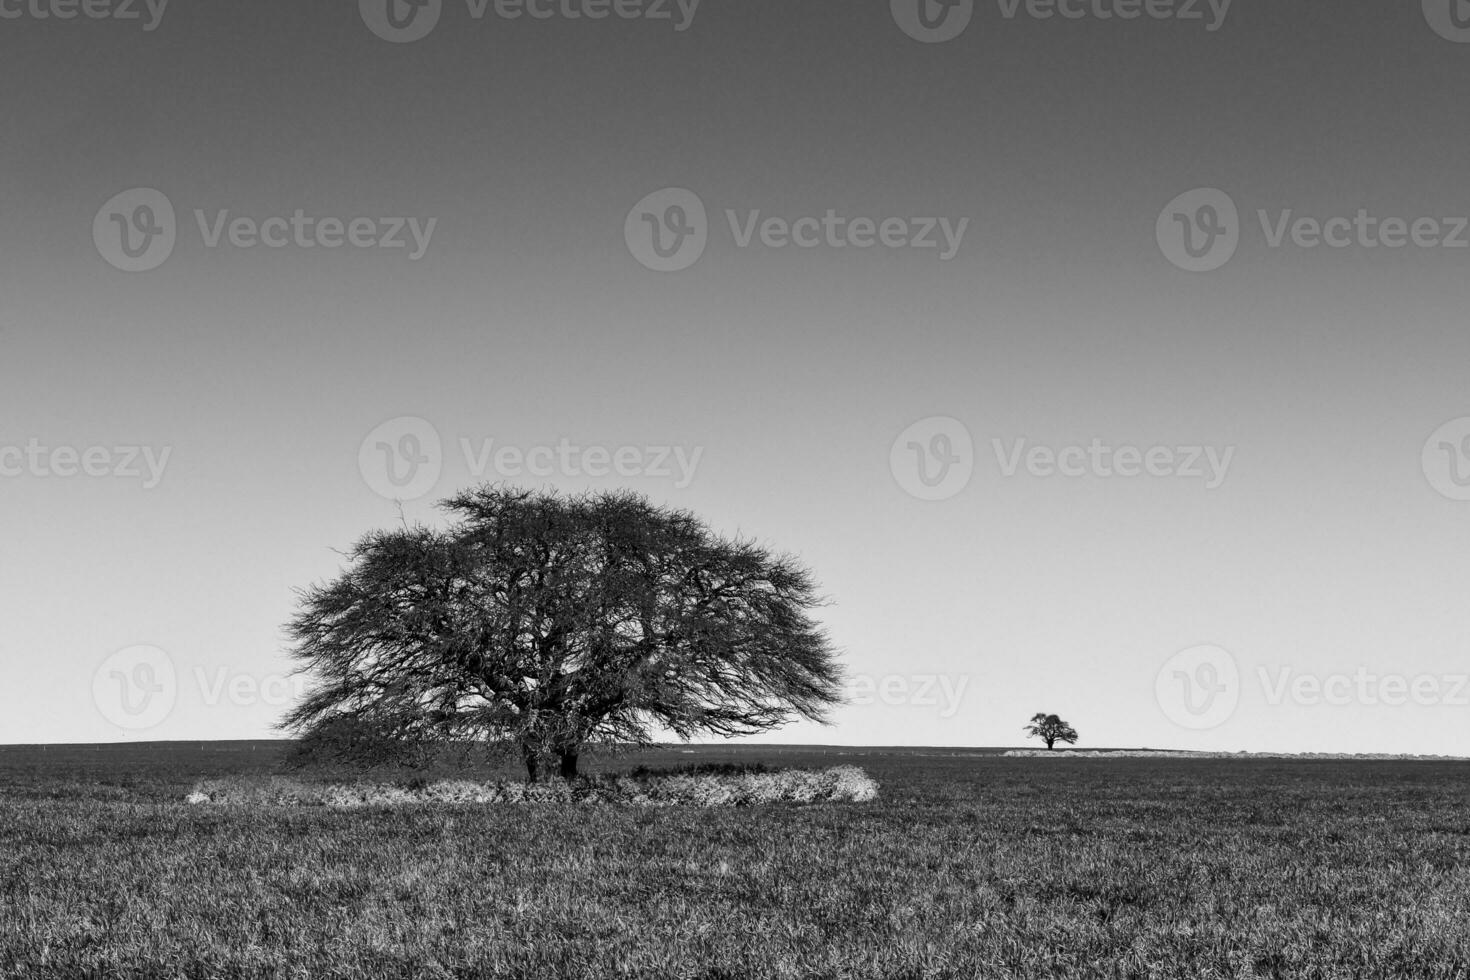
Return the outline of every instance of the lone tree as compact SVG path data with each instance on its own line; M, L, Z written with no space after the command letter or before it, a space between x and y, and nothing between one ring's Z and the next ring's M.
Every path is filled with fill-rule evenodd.
M1075 729L1061 719L1056 714L1036 713L1025 728L1028 735L1043 739L1048 750L1053 750L1057 741L1075 744L1079 738Z
M452 517L447 531L414 526L368 534L348 552L349 565L336 580L302 591L299 612L287 628L300 669L319 682L281 723L309 746L397 746L405 750L447 742L499 744L518 748L532 782L552 759L565 779L577 775L579 749L589 743L648 745L659 730L686 740L700 732L728 736L765 732L798 716L824 722L826 709L839 702L842 676L832 647L810 613L822 603L807 569L750 541L722 539L690 513L655 506L631 491L570 496L487 485L458 494L441 505Z

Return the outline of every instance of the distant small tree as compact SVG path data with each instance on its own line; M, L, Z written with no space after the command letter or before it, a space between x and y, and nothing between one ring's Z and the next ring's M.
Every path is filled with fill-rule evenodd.
M1056 742L1060 741L1075 745L1078 739L1078 732L1056 714L1037 713L1031 719L1025 729L1029 736L1042 738L1048 750L1052 750Z

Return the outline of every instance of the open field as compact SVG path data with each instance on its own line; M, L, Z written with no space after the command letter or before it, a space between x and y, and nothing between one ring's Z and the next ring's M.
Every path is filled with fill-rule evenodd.
M761 747L658 753L588 766L757 760L791 766L861 765L882 784L878 802L722 809L445 805L388 809L192 807L180 802L198 778L270 768L278 746L186 745L0 750L0 974L9 977L703 977L1121 977L1470 978L1470 763L1137 759L1032 761L983 750L796 750Z
M1003 754L1011 758L1089 758L1100 761L1118 760L1122 758L1168 758L1172 760L1185 760L1189 758L1225 758L1229 760L1259 760L1263 758L1304 761L1329 760L1374 761L1378 763L1463 763L1468 760L1460 755L1411 755L1367 754L1363 752L1259 752L1174 752L1167 749L1054 749L1009 749Z

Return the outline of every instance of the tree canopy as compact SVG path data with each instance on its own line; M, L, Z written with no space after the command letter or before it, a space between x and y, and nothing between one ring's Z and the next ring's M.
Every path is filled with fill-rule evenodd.
M446 529L412 526L371 532L350 549L348 566L336 579L303 591L298 613L288 627L294 659L317 683L282 723L309 743L332 743L334 731L382 745L465 740L518 746L533 781L545 760L556 758L563 776L576 775L578 749L589 742L647 745L662 731L684 740L699 734L730 736L764 732L799 717L824 721L826 709L840 701L841 672L828 639L811 614L822 603L812 576L800 563L750 541L723 539L690 513L656 506L640 495L622 491L574 496L489 485L459 493L442 505L452 520Z

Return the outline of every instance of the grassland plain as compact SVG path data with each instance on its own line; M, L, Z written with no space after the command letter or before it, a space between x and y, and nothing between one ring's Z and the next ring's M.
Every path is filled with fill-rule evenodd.
M189 806L180 802L198 778L272 768L278 745L195 744L114 748L0 748L0 976L32 978L131 977L205 978L680 977L983 978L1120 977L1470 978L1470 763L1167 759L1031 760L972 750L802 750L750 747L591 761L591 768L751 760L790 766L861 765L883 785L878 802L718 809L473 805L353 809Z

